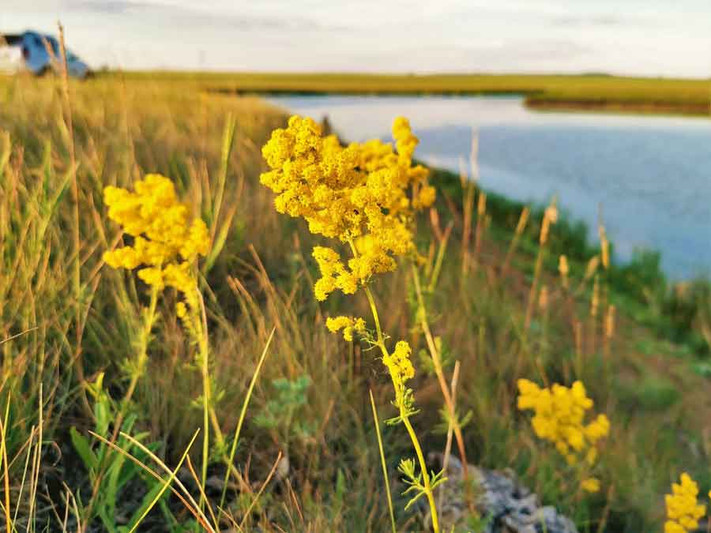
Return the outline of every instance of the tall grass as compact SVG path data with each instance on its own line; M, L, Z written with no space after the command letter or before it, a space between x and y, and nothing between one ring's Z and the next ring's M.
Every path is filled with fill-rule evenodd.
M100 79L85 84L21 78L0 79L0 350L3 356L0 402L2 414L2 520L19 529L86 530L137 525L146 531L200 527L207 530L268 531L384 531L392 529L379 443L391 466L407 454L408 441L397 429L372 425L369 388L382 418L394 416L387 378L368 347L342 342L325 330L324 320L347 304L335 294L327 304L315 302L311 292L316 271L309 252L316 239L299 225L274 213L271 194L257 183L263 165L260 150L273 128L285 124L284 113L253 98L203 94L194 80L177 82ZM705 488L711 483L708 403L696 360L649 330L628 301L630 292L614 290L624 276L639 284L640 295L655 288L632 271L585 269L590 257L600 252L576 245L564 222L552 226L544 257L537 261L542 212L505 205L490 194L484 199L467 183L435 176L441 198L436 210L418 220L418 244L428 255L419 270L402 269L373 284L383 330L409 341L416 355L418 415L411 419L425 450L465 454L470 462L496 468L512 468L545 500L573 516L582 531L648 531L660 522L659 500L682 467L693 472ZM200 475L202 434L201 373L193 367L192 347L174 312L173 294L155 302L155 322L144 336L142 311L151 304L144 287L130 274L105 268L100 256L119 242L119 229L107 219L101 191L106 184L128 187L148 171L170 176L195 213L205 218L218 251L201 266L200 286L205 301L215 422L225 441L211 440L204 484ZM600 460L602 492L582 497L562 474L558 457L536 442L515 407L515 381L521 376L544 383L582 381L612 422L612 433ZM395 522L403 531L424 529L419 509L405 513L396 472L389 468ZM145 371L133 386L126 367L145 342ZM591 328L591 303L596 275L607 292ZM570 260L569 285L562 283L556 270L560 253ZM699 303L693 312L708 324L708 310ZM72 211L74 178L79 217ZM673 316L685 314L680 295ZM609 325L609 305L615 305L614 328ZM72 243L75 224L79 233L78 250Z

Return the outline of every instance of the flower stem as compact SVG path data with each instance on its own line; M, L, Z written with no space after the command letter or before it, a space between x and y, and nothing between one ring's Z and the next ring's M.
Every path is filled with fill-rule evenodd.
M136 358L136 365L133 371L129 385L122 401L114 433L114 441L120 430L121 420L125 414L125 410L135 391L138 381L143 375L148 358L147 350L150 339L150 335L155 321L158 296L158 290L154 287L151 291L149 307L144 319L143 325L139 339L139 347Z
M148 357L147 353L150 336L155 320L159 292L154 286L151 291L149 307L143 318L143 323L140 333L135 365L132 371L131 380L118 409L110 442L112 446L118 438L129 405L138 383L144 372ZM85 517L87 526L93 516L93 511L101 484L104 478L107 458L111 451L107 449L107 453L102 456L93 484L91 497L86 507Z
M396 521L395 521L393 505L388 474L382 439L380 431L379 419L373 396L372 389L369 392L371 405L378 444L385 487L392 530L393 533L397 533Z
M417 456L421 471L423 480L424 490L427 497L430 508L432 525L434 533L440 533L437 510L433 492L430 481L430 477L427 471L427 467L419 441L409 420L409 416L402 406L400 409L401 418L408 432Z
M415 451L421 471L424 489L430 508L432 525L434 533L440 533L437 510L433 492L427 467L420 443L409 419L410 414L407 410L404 405L400 404L399 409L400 418L405 426ZM390 356L385 344L378 313L374 298L370 289L366 286L364 289L376 327L376 343L385 359Z
M207 334L207 326L205 318L204 305L200 297L202 315L196 322L200 327L198 343L199 355L203 390L202 394L203 414L203 440L202 457L201 480L203 490L201 491L200 504L201 510L205 504L205 494L204 490L206 484L209 455L210 431L211 400L211 382L209 370L209 352ZM218 430L215 434L219 435Z

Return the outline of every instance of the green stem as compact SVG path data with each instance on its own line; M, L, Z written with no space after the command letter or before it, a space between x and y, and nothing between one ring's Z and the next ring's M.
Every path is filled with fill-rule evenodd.
M205 498L205 489L207 477L207 469L209 464L210 442L210 426L212 426L213 435L222 458L227 468L227 474L231 473L238 479L243 489L250 490L248 486L232 462L223 452L225 448L225 439L220 427L219 420L213 404L212 393L212 380L210 375L208 334L205 310L202 298L200 298L200 316L194 317L194 322L198 330L198 354L201 372L203 392L202 397L204 433L203 437L202 456L201 479L202 487L200 502L200 507L202 511L207 502Z
M269 348L275 333L275 327L271 332L269 337L266 343L250 382L242 407L239 419L236 428L229 455L227 462L228 467L226 471L223 485L223 489L220 502L220 508L224 507L225 500L229 477L234 463L234 459L242 428L246 415L247 409L263 364L267 356Z
M409 420L409 416L402 406L400 409L401 418L407 430L414 447L418 460L422 474L424 489L426 495L430 506L432 526L434 533L440 533L437 510L433 492L430 481L430 477L427 471L427 467L419 441Z
M545 249L545 243L540 244L534 268L534 273L532 283L530 288L524 323L524 329L526 333L529 329L533 314L535 304L535 300L542 268Z
M407 430L415 450L422 475L424 490L430 506L432 524L434 533L440 533L437 510L429 474L420 443L409 419L409 413L401 403L398 407L401 419ZM387 349L374 297L369 287L365 285L364 290L366 295L376 328L376 344L379 348L384 358L389 359L390 355ZM353 242L349 240L349 245L354 257L358 256L357 250ZM393 381L394 388L397 388L397 384Z
M148 358L147 351L150 340L150 336L155 320L159 291L152 286L148 311L145 315L140 334L135 366L132 370L131 380L122 400L114 424L114 428L109 445L114 445L118 437L129 405L138 383L144 372ZM93 510L103 478L105 474L106 460L111 450L107 449L107 453L102 456L93 484L91 497L86 507L85 517L87 525L93 516Z
M200 329L198 342L203 391L202 396L203 402L203 425L204 429L203 436L202 462L201 479L203 490L201 492L200 505L201 509L205 506L205 494L204 490L206 485L208 461L209 461L210 424L211 402L211 384L209 372L209 352L207 338L207 329L202 317L195 323L201 325Z
M409 413L402 404L397 407L399 407L400 418L405 426L414 448L418 461L422 475L424 490L430 506L432 524L434 533L440 533L437 510L433 492L427 467L420 443L409 419ZM388 358L390 355L385 344L378 313L374 298L370 289L366 286L364 290L367 297L376 328L376 344L379 348L384 358Z
M143 375L148 358L147 350L150 339L150 335L155 321L158 296L158 291L154 286L151 291L149 308L145 318L139 339L139 348L136 359L136 365L133 371L129 385L122 401L118 419L123 417L128 404L132 398L139 380ZM117 436L121 424L117 421L115 432Z
M385 487L392 530L393 533L397 532L396 524L388 474L384 450L379 424L379 419L373 396L372 390L369 391L371 405L378 444Z

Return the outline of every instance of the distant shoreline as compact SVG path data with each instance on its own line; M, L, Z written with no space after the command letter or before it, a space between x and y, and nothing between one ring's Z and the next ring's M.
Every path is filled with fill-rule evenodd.
M602 74L576 75L453 74L413 75L395 74L305 73L273 73L239 72L232 73L155 71L151 72L107 72L99 74L98 79L146 80L193 82L203 91L226 94L319 95L378 95L411 96L420 95L521 96L529 108L541 110L559 110L690 116L711 116L711 80L700 79L648 78L610 76Z
M624 102L612 100L604 100L596 101L592 100L560 99L541 97L524 97L524 103L529 109L548 111L575 111L592 112L638 114L669 115L679 116L702 117L707 116L711 118L711 105L707 103L683 102Z

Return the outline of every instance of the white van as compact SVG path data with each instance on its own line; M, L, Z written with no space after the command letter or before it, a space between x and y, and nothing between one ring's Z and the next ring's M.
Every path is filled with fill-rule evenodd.
M61 71L61 54L58 40L52 36L42 34L32 31L27 31L21 34L9 35L0 35L0 43L4 40L8 46L19 48L24 67L35 75L43 75L48 73ZM74 78L83 79L87 78L91 73L89 66L67 48L66 52L67 68L68 74Z

